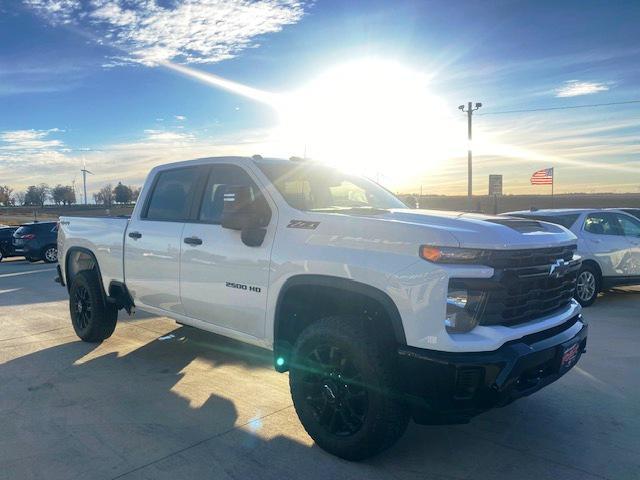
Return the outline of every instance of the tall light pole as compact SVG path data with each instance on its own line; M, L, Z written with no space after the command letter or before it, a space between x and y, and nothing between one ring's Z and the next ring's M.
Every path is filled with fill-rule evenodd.
M473 210L473 204L472 173L472 118L473 112L482 107L482 103L476 101L475 106L472 102L468 102L466 109L464 105L460 105L458 108L463 112L467 113L468 121L468 191L468 207L470 211Z

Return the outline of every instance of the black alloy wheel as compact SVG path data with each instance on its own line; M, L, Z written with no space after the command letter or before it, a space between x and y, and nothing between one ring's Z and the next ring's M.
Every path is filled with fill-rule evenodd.
M92 306L89 291L83 285L77 287L74 292L73 307L75 310L75 320L79 328L83 330L87 328L91 320L92 314Z
M362 375L358 370L349 354L336 346L324 344L315 347L307 357L308 368L302 377L302 392L307 402L313 411L318 423L330 434L343 437L355 434L362 428L368 409L368 394L363 382Z

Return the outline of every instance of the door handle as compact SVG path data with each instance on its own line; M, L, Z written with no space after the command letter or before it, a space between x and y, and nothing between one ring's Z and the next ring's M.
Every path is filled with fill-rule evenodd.
M133 232L129 232L128 235L131 238L136 240L142 237L142 234L139 232L135 231Z
M203 243L202 239L201 239L197 237L187 237L185 238L184 239L184 243L194 246L200 245Z

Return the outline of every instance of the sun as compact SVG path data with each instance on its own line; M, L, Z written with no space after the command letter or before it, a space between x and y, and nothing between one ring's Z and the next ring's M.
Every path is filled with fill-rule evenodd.
M370 175L383 175L394 182L405 180L419 169L436 165L449 156L452 143L452 121L443 101L430 92L428 75L411 69L394 61L378 59L362 59L333 67L301 89L281 97L276 107L281 122L276 134L279 142L290 145L298 152L306 151L307 156L354 171Z

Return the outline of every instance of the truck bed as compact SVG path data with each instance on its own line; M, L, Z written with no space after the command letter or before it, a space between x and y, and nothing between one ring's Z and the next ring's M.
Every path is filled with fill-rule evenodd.
M73 248L79 248L87 250L94 254L99 265L104 285L106 289L112 280L124 282L123 251L124 237L129 219L120 217L76 217L62 216L60 220L60 226L58 236L58 256L62 274L66 277L65 263L69 250Z

